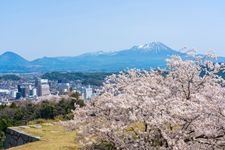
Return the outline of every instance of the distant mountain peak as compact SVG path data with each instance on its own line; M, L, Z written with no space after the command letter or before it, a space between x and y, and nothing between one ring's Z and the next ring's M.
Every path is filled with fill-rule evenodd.
M18 64L16 65L28 64L28 61L19 55L15 53L10 51L7 51L1 55L0 56L0 65L9 65L14 64L12 65Z
M145 53L148 52L156 54L164 54L162 55L166 54L169 55L177 53L179 51L177 51L173 49L172 49L164 44L160 42L149 42L151 43L147 43L142 45L135 46L130 49L132 49L136 51L145 52Z
M2 56L19 56L19 55L15 53L10 51L7 51L3 53Z
M169 47L168 47L162 43L160 42L149 42L151 43L147 43L142 45L135 46L132 48L141 49L169 49Z

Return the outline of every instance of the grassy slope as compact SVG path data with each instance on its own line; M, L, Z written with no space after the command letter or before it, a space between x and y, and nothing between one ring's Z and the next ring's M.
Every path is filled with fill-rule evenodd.
M9 149L12 150L79 150L79 148L76 139L76 131L66 131L64 127L56 123L52 123L52 121L44 121L48 123L40 123L42 127L40 128L36 128L32 127L32 125L28 128L23 129L23 131L32 135L41 137L41 141L31 143L16 147ZM134 131L144 130L144 124L140 122L138 122L132 124L126 128L124 133L127 134L134 134ZM96 139L91 135L90 135L89 139ZM38 122L31 122L31 124L35 124Z
M30 128L24 129L24 131L30 134L41 137L41 139L40 141L31 143L16 147L10 149L13 150L78 150L78 145L76 144L75 135L76 134L75 131L67 131L61 126L57 124L45 123L46 124L42 124L42 128Z

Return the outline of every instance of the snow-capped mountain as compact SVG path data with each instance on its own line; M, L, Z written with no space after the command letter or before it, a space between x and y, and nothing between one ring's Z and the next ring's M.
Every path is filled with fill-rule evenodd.
M147 51L155 51L156 53L162 51L171 51L171 48L167 47L167 46L160 42L150 42L152 43L147 43L142 45L134 46L133 49L137 49Z
M101 51L94 52L90 53L86 53L80 56L91 56L108 55L115 55L119 54L119 55L124 52L129 51L129 52L131 51L135 51L139 53L144 53L142 52L147 53L145 52L156 54L165 53L163 54L168 53L166 54L171 53L176 53L178 52L172 49L160 42L149 42L151 43L147 43L142 45L134 46L129 49L116 51L107 52Z
M135 68L146 69L158 67L166 67L166 59L173 55L178 55L184 57L187 55L175 50L159 42L152 42L138 46L134 46L128 49L115 51L111 52L100 51L92 53L86 53L78 56L62 57L46 57L40 58L30 62L21 57L16 54L10 55L13 54L9 52L6 54L0 55L0 65L1 67L0 72L39 72L60 71L68 71L87 72L94 71L98 72L105 71L110 72L115 71L119 71L124 70L130 68ZM220 61L225 60L221 58ZM15 62L16 59L19 62Z

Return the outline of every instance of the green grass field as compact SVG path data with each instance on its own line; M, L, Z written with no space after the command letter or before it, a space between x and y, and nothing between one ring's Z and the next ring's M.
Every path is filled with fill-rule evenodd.
M38 128L32 127L32 125L28 127L30 128L21 129L25 132L35 136L38 136L42 139L39 141L23 145L16 147L10 149L13 150L77 150L79 149L75 139L76 135L75 131L66 131L65 128L57 123L42 123L40 127L41 128Z

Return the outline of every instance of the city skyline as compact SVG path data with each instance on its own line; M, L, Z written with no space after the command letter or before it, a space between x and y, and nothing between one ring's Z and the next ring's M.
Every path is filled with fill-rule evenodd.
M61 56L76 56L87 52L102 51L112 51L126 49L135 45L139 45L155 41L159 41L174 49L178 50L183 47L194 48L198 50L202 53L212 49L218 56L225 56L225 32L224 28L225 24L225 11L223 7L225 5L225 1L219 0L215 1L205 0L193 1L195 0L186 1L170 0L172 1L154 0L144 0L138 1L132 0L118 1L120 0L110 1L97 0L89 1L80 0L74 1L70 0L64 1L43 1L45 0L33 1L24 0L18 1L10 1L4 0L0 2L0 16L1 20L0 29L0 53L7 51L12 51L21 55L30 60L46 56L50 57Z

